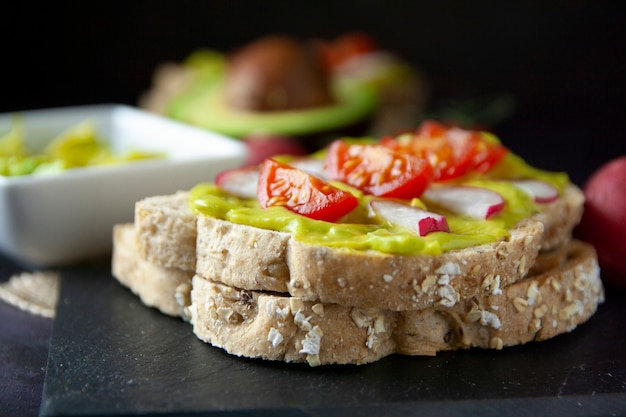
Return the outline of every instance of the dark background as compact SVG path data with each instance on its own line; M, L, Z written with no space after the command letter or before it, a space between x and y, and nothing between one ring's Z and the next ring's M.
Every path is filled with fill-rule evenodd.
M163 61L180 61L197 48L206 47L227 51L268 33L286 33L301 37L330 38L354 29L370 33L385 47L421 69L430 86L429 111L439 114L451 105L457 109L461 104L490 103L504 98L515 103L514 112L491 127L510 148L534 164L547 169L566 170L579 185L602 163L626 152L626 133L623 112L626 108L626 43L626 1L616 0L436 1L248 1L226 0L198 1L140 1L120 2L20 2L4 13L0 33L4 39L0 83L0 112L91 103L122 103L136 105L140 94L149 88L153 71Z

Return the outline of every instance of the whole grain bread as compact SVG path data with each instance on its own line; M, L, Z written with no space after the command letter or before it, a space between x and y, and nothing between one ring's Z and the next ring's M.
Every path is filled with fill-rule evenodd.
M187 270L196 270L196 245L197 237L196 217L188 204L189 191L180 191L171 195L148 197L137 202L135 208L135 225L140 253L143 257L156 265ZM536 218L545 225L540 244L541 251L548 251L558 247L570 239L573 228L578 224L583 211L584 195L578 187L572 185L567 187L562 196L554 202L541 205L541 211ZM263 265L258 267L259 273L247 273L243 279L249 281L239 286L251 288L258 288L270 281L268 288L275 288L279 291L286 291L279 283L284 281L288 273L284 265L282 250L289 236L266 230L260 238L260 232L251 231L245 235L256 235L255 239L257 243L264 241L274 242L275 253L264 261L258 260ZM244 249L250 245L254 246L254 242L235 234L227 245L221 245L228 248L222 255L219 241L211 235L211 231L205 230L201 237L201 246L206 245L207 256L225 257L225 253L237 251L237 247ZM229 274L229 264L223 262L216 264L203 259L199 271L208 276L213 276L219 273ZM220 238L229 239L228 231L221 228L212 229Z
M441 304L422 310L400 311L316 302L278 293L240 289L207 279L187 271L155 265L139 256L134 226L126 224L114 228L114 252L112 269L118 281L129 288L147 305L191 321L193 331L197 337L234 355L292 362L306 362L312 365L369 363L394 353L410 355L434 355L440 351L477 347L496 349L550 338L571 330L588 319L605 298L594 249L589 245L573 239L552 252L542 252L532 266L527 277L507 286L494 286L487 282L483 295L461 299L452 306Z
M573 231L580 221L583 215L585 198L582 190L575 185L571 184L564 189L561 197L550 203L540 205L541 210L536 218L544 224L544 231L541 242L541 251L550 251L560 247L570 240Z
M569 331L588 320L605 298L595 254L592 246L573 240L561 249L556 268L540 271L504 288L494 289L488 294L464 299L452 306L439 305L425 310L394 312L382 309L370 309L309 301L285 295L238 289L197 276L193 277L190 310L193 330L197 337L234 355L292 362L306 362L313 366L325 364L361 364L371 362L393 353L412 355L433 355L440 351L473 347L495 349L536 340L544 340Z
M452 308L443 306L419 311L401 312L396 332L399 353L424 355L433 354L438 351L474 347L499 349L532 341L541 341L572 330L594 314L599 304L604 301L604 292L595 250L591 245L576 240L572 240L554 253L540 255L532 273L523 280L483 296L464 299Z
M368 308L381 308L399 311L421 309L440 304L451 306L460 300L512 283L524 277L538 254L543 226L541 222L531 219L525 220L512 230L508 239L471 248L445 252L439 256L423 255L394 255L371 251L356 251L309 244L292 238L289 234L261 229L200 215L197 225L198 229L196 273L205 278L243 289L281 292L300 297L305 300Z
M127 287L140 298L145 305L156 308L165 314L182 318L188 321L189 317L187 308L190 303L191 279L194 274L193 270L186 270L178 268L170 268L155 264L143 257L140 253L133 224L119 224L114 226L113 231L112 275L123 285Z
M135 205L134 224L138 246L141 257L156 265L193 271L196 263L196 217L189 205L189 191L179 191L170 195L161 195L148 197L137 201Z

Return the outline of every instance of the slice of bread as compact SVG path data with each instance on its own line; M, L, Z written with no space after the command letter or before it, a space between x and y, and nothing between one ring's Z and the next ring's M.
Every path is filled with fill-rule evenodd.
M182 318L187 321L189 317L187 308L190 303L191 279L194 274L193 270L186 270L178 268L167 268L153 263L141 256L137 242L134 224L118 224L113 227L112 274L120 283L127 287L140 298L145 305L156 308L165 314Z
M135 208L135 225L140 252L143 257L156 265L187 270L196 270L196 242L197 238L196 217L188 204L189 191L180 191L172 195L148 197L137 202ZM546 251L558 247L569 240L573 229L579 221L583 211L584 195L578 187L571 185L565 191L561 197L552 203L541 205L542 211L536 218L544 224L544 232L541 239L541 250ZM265 280L276 281L273 276L284 277L287 272L280 261L268 262L267 272L262 271L259 277L251 276L245 278L260 285ZM211 243L215 239L209 235L203 236L203 243L211 253L219 252L217 245ZM213 277L212 268L225 269L227 265L218 266L202 265L200 270L207 270L202 273ZM264 231L267 235L265 240L286 240L286 236L281 236L269 231ZM281 257L275 253L274 258ZM273 257L268 255L268 260Z
M571 239L573 229L577 226L583 216L585 198L582 190L571 183L563 192L559 198L552 202L540 205L541 212L537 215L537 219L544 224L544 231L541 242L541 247L542 251L550 251L560 247Z
M196 256L196 217L189 205L189 191L179 191L171 195L147 197L135 203L134 223L140 255L153 264L169 268L177 268L191 271L195 270Z
M452 308L442 307L401 313L396 332L399 341L398 352L408 354L433 354L437 351L471 347L494 348L523 344L532 341L541 341L572 330L594 314L599 304L604 301L604 292L595 250L591 245L573 239L554 253L541 255L529 276L518 282L482 297L474 297L462 300Z
M356 251L312 245L294 239L288 234L261 229L200 215L197 222L198 229L196 273L205 278L238 288L286 293L306 300L369 308L381 308L399 311L421 309L439 304L453 305L461 299L477 295L514 282L524 277L538 254L543 226L538 220L525 220L512 230L508 239L467 249L446 252L438 256L422 255L393 255L370 251Z
M292 362L306 362L311 365L332 364L362 364L372 362L394 353L410 355L434 355L440 351L477 347L494 349L547 339L572 330L592 316L604 298L595 251L590 245L574 240L553 251L540 254L527 277L506 287L492 287L490 292L483 295L460 300L452 306L438 305L427 309L396 312L384 309L364 308L309 301L283 294L239 289L206 279L187 271L155 265L139 257L134 227L128 223L114 228L114 252L112 268L116 279L129 288L147 305L190 321L197 337L234 355Z
M473 347L499 349L536 340L543 340L571 330L591 317L605 297L593 248L581 242L573 241L560 250L558 267L542 271L492 293L463 300L450 307L441 305L426 310L397 312L381 309L368 309L307 301L302 298L263 292L238 289L197 276L193 277L190 310L193 330L197 337L234 355L292 362L306 362L313 366L324 364L361 364L371 362L393 353L412 355L433 355L440 351Z

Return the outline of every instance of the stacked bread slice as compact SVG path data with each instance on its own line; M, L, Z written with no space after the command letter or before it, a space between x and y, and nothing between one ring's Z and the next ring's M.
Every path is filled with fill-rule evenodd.
M196 214L190 209L188 192L146 198L136 203L134 224L115 225L112 271L115 278L130 289L147 305L188 321L197 337L234 355L292 362L305 362L313 366L327 364L365 364L391 354L434 355L440 351L473 347L499 349L536 340L543 340L571 330L591 317L605 298L595 252L589 245L571 238L571 231L581 218L584 199L579 189L571 184L558 200L543 205L539 214L516 225L507 239L466 249L445 252L441 255L392 255L369 251L342 250L299 241L287 233L262 229Z

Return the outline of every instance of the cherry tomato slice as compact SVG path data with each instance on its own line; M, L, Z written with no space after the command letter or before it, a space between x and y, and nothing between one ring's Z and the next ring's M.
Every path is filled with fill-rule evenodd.
M448 127L433 121L425 121L416 132L402 134L394 138L390 137L386 138L380 143L397 151L409 153L427 160L434 169L434 181L444 181L464 175L471 171L485 173L504 157L508 149L498 144L489 142L482 137L481 133L456 127Z
M275 206L283 206L294 212L313 219L334 222L351 211L358 206L358 199L350 193L333 186L316 177L309 174L299 169L269 158L262 163L257 191L257 195L260 205L264 208Z
M432 177L432 169L426 160L404 153L399 153L381 145L351 144L339 140L332 143L328 150L326 161L326 169L330 179L341 181L361 190L366 193L382 197L408 199L419 197L431 183Z
M477 145L472 161L472 169L477 172L481 173L485 173L492 169L495 165L503 159L508 152L507 148L501 145L492 143L482 140Z

